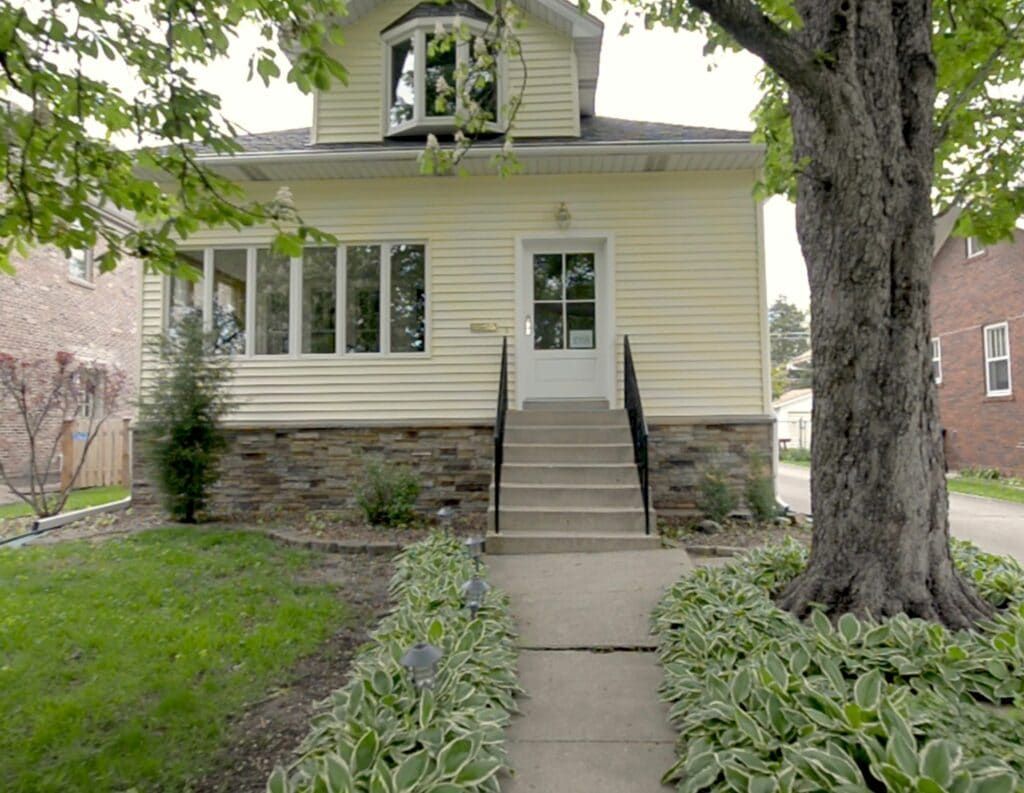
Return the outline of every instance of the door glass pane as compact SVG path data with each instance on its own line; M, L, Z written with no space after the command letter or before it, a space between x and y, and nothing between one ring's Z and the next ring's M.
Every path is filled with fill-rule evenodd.
M290 258L267 249L258 249L256 253L256 288L254 354L259 355L287 354L289 350Z
M534 300L559 300L563 299L562 276L562 254L537 254L533 256L534 270Z
M563 303L534 303L534 348L540 350L563 349L563 340L564 336L563 327Z
M335 248L310 248L303 251L302 330L302 353L329 354L336 352L336 265L337 253Z
M390 257L391 276L390 352L422 352L425 348L425 250L423 245L392 245Z
M436 37L428 34L425 38L427 46L425 80L425 116L450 116L454 114L453 100L454 94L450 92L442 93L438 91L439 83L442 79L449 88L455 88L456 52L454 42L444 37L439 45L435 45Z
M390 87L389 123L392 128L412 119L414 114L415 96L415 68L414 47L412 39L396 43L391 49L391 75L392 83Z
M566 298L570 300L589 299L595 299L595 268L594 255L590 253L566 254Z
M346 351L354 353L380 352L380 246L372 245L348 246L346 261Z
M594 302L568 302L566 308L568 331L568 349L595 349L596 343L595 307Z
M212 327L216 336L217 350L231 354L245 353L247 276L247 252L244 248L231 250L215 250L213 254L213 312Z

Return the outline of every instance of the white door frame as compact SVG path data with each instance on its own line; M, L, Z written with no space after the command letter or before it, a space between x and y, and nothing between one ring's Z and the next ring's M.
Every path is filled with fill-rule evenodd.
M591 246L597 255L597 333L599 353L603 356L603 398L607 399L611 408L617 407L617 394L615 292L615 234L580 230L561 232L544 231L516 236L515 287L515 332L513 336L515 353L515 406L522 409L531 375L528 370L532 364L532 336L526 337L525 319L528 314L532 315L532 260L527 251L528 247L547 244L563 247L570 243Z

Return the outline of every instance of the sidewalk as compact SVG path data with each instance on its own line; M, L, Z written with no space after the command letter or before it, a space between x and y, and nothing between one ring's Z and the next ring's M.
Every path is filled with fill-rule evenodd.
M673 765L675 733L666 722L667 709L658 701L657 690L663 676L653 651L657 643L649 633L649 616L665 588L694 567L683 550L665 550L583 554L555 554L488 557L492 582L509 593L520 633L519 678L529 697L521 700L522 715L514 720L508 732L510 760L516 776L502 783L505 793L652 793L671 789L660 784L660 776Z

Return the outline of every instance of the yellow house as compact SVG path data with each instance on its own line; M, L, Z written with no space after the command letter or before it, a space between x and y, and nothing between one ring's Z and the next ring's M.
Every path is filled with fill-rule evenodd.
M652 507L665 517L693 511L694 485L707 465L719 465L740 481L752 455L771 455L772 431L761 210L752 193L763 155L746 132L620 120L593 114L604 25L563 0L517 0L526 20L520 35L528 80L520 63L500 63L492 101L522 93L513 135L522 173L502 180L489 161L504 142L500 134L477 143L465 158L463 176L421 176L419 162L427 134L452 135L453 118L434 115L429 86L437 64L428 42L439 24L486 24L486 12L464 0L441 5L413 0L353 0L341 55L351 79L316 96L311 126L239 138L243 151L231 157L203 156L257 197L269 198L286 186L305 220L338 237L338 247L312 248L293 260L269 252L269 228L209 230L190 238L184 255L206 273L199 285L148 274L143 284L143 337L153 338L182 310L201 310L210 322L227 323L235 355L233 441L217 496L217 506L236 509L349 506L366 457L382 456L420 472L425 510L445 503L482 518L495 496L495 459L500 460L500 519L505 531L545 531L573 525L572 510L594 512L593 533L650 529ZM648 438L651 503L641 506L643 420L628 390L641 397ZM503 339L507 339L507 407L497 418ZM636 377L626 377L624 341L628 335ZM143 382L154 364L143 359Z

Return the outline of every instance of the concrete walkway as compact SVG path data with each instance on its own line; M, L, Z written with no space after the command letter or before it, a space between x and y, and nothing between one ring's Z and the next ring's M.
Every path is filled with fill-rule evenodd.
M678 550L599 553L491 556L488 560L492 581L510 594L520 633L519 678L529 697L521 701L522 715L515 719L508 732L510 759L516 775L501 785L506 793L651 793L671 789L660 784L660 776L673 764L675 734L666 721L667 709L659 702L657 692L662 676L653 650L656 644L649 632L649 614L666 588L693 567L685 551Z

